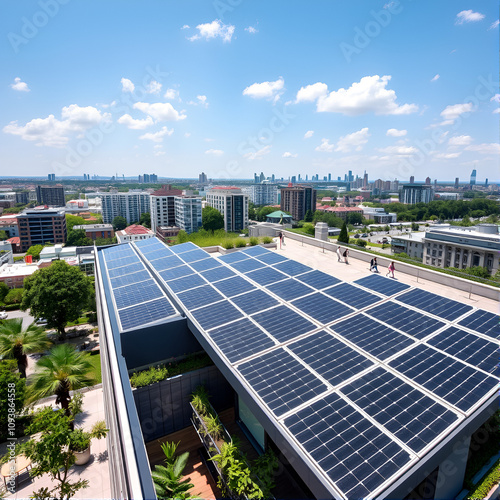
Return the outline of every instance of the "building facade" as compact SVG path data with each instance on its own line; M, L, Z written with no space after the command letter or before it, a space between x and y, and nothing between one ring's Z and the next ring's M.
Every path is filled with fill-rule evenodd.
M278 202L278 187L277 185L264 182L265 183L253 184L250 188L250 200L256 205L276 205Z
M21 249L22 252L27 251L31 245L44 245L47 243L65 243L67 236L66 220L64 210L52 209L32 209L24 212L17 217Z
M294 220L303 220L307 211L310 210L314 212L316 208L316 191L312 187L302 186L293 186L289 184L287 188L281 188L281 205L280 203L281 210L291 214Z
M46 205L52 207L63 207L66 205L64 187L60 185L52 186L40 186L40 185L36 187L37 204L42 205Z
M248 216L249 196L243 193L240 188L234 187L215 187L206 193L206 199L207 205L214 207L224 216L224 230L230 232L240 231L248 226Z
M401 203L407 204L428 203L434 199L434 190L431 185L413 184L407 184L403 186L401 194Z
M128 192L95 193L102 199L102 214L104 223L112 223L115 217L120 216L125 218L129 224L140 220L141 214L150 212L150 193L139 190L131 190Z
M117 238L118 244L120 244L148 239L149 239L155 236L155 234L152 230L145 227L141 225L133 225L129 226L123 230L115 233Z
M176 196L174 201L175 205L175 225L180 229L185 231L189 234L198 231L202 226L202 198L198 196Z
M172 189L172 185L163 185L162 188L154 192L150 196L150 204L151 228L155 234L158 227L163 226L163 227L176 226L175 210L175 197L182 195L182 190Z
M14 237L18 237L19 235L17 216L13 215L5 216L0 217L0 230L5 230L9 238Z
M85 236L95 241L98 238L114 238L114 232L112 224L90 224L88 225L77 225L73 226L73 230L81 230L85 231Z

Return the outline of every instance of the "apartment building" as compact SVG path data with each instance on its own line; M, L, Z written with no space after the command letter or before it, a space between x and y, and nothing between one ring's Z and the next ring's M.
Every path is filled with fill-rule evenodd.
M240 188L228 186L220 186L213 188L206 193L206 199L207 205L211 206L220 211L224 218L224 229L229 232L235 232L240 231L248 226L248 216L249 196L243 193Z
M175 224L178 228L187 232L188 234L199 230L202 226L202 198L198 196L177 196L174 198L175 208Z
M276 205L278 202L278 186L270 183L264 182L265 183L254 184L250 186L249 191L250 200L256 205Z
M139 221L142 214L150 212L150 193L140 190L131 190L128 192L114 192L96 193L96 196L100 197L102 201L102 214L104 223L112 223L115 217L120 216L125 218L129 224Z
M85 236L95 241L98 238L114 238L114 232L112 224L89 224L87 225L77 225L73 226L73 230L81 230L85 231Z
M151 230L156 233L158 227L176 226L176 219L175 196L182 196L182 191L177 189L172 189L171 185L167 184L150 195Z
M292 216L293 220L303 220L307 211L310 210L314 212L316 208L316 191L312 187L296 185L295 186L290 183L287 188L281 188L281 210L290 213Z
M43 245L47 243L65 243L67 236L66 222L64 209L47 209L33 209L27 210L17 217L19 232L21 251L25 253L31 245Z
M36 191L37 203L40 205L45 205L51 207L63 207L66 205L64 188L62 185L50 186L40 186L40 185L36 187Z

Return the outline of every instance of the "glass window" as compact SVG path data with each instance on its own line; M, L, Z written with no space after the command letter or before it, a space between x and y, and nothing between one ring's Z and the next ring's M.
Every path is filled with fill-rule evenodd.
M244 423L248 430L263 450L265 449L264 429L242 399L238 395L238 408L239 416L240 420Z

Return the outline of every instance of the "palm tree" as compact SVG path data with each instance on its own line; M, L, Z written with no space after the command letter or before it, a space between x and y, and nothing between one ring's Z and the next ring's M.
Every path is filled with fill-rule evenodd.
M93 364L88 360L89 354L77 352L73 346L69 344L63 344L53 347L48 355L38 360L32 384L30 387L30 400L35 401L47 396L55 394L57 396L56 404L60 404L68 416L71 415L69 404L71 400L70 391L79 389L90 385L95 382L95 376L93 372Z
M30 324L27 329L23 329L23 318L15 318L3 321L0 327L0 355L5 358L16 359L21 378L26 378L26 371L28 363L28 354L44 351L51 343L47 337L45 330L34 323Z

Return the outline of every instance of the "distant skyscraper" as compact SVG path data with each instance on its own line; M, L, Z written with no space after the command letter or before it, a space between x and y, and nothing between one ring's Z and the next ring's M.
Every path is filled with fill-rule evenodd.
M346 179L350 182L352 182L354 179L352 172L352 171L349 170L348 173L348 179Z
M64 207L66 203L65 199L64 188L62 185L57 185L53 187L47 186L40 186L40 185L36 187L37 203L41 205L45 205L55 207Z
M202 184L206 184L208 183L208 179L206 174L203 171L200 175L199 173L199 183Z
M435 179L434 182L434 188L438 187L437 186L437 179Z
M476 169L473 169L470 178L470 185L473 186L476 184Z
M296 182L296 176L292 176L291 179L292 184L295 184Z
M485 181L485 186L487 189L488 185L488 178L486 178Z
M425 182L426 185L430 185L431 183L431 179L430 177L426 177Z
M368 185L368 175L365 170L363 178L363 187L365 187L365 189Z
M455 189L458 189L459 185L459 177L455 178L455 186L454 184Z
M414 183L415 178L413 177L415 176L411 176L410 179L409 183L410 181L410 183Z
M51 173L52 174L48 174L48 181L55 181L55 174Z
M258 173L254 173L254 183L259 183L260 181L260 179L258 175L256 174Z
M331 173L329 173L328 176L328 180L330 183L331 179Z
M265 179L264 173L262 171L260 174L260 182L263 182Z

